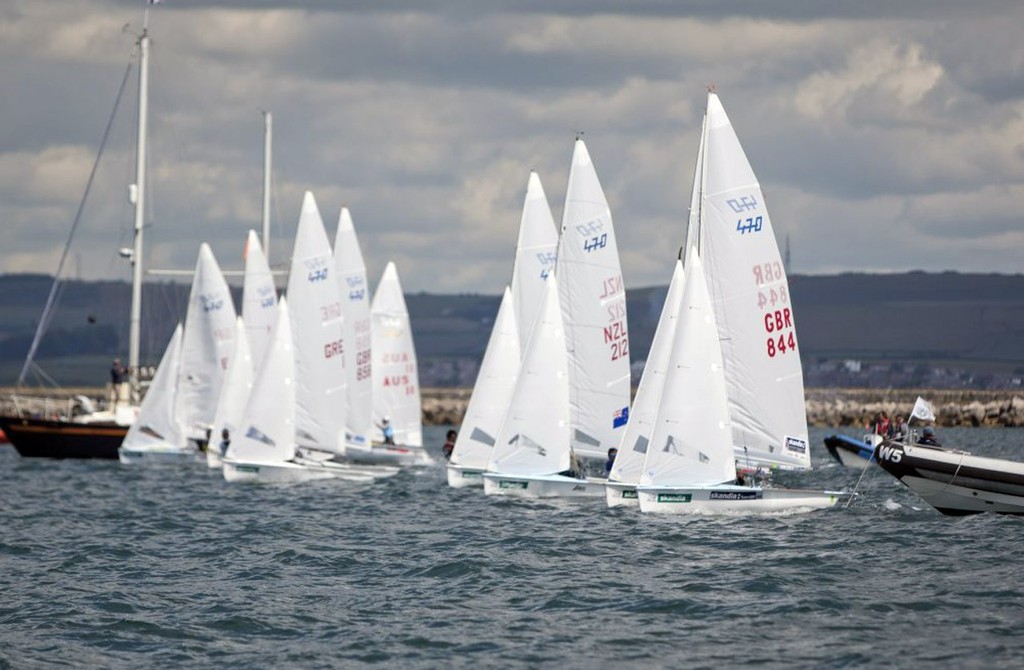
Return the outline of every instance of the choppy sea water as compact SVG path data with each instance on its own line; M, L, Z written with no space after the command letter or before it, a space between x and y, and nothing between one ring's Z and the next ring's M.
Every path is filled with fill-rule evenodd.
M677 519L642 516L634 510L607 510L603 500L532 502L487 498L478 490L450 490L442 466L410 471L367 486L327 481L287 487L229 485L204 467L141 469L110 462L21 460L11 447L0 449L0 667L222 667L325 668L373 665L396 667L630 667L717 668L741 665L776 667L1022 667L1024 660L1024 518L991 516L942 517L877 467L865 472L852 507L791 516ZM1024 430L945 429L945 442L980 453L1024 460ZM790 483L824 488L854 487L860 472L831 465L821 441L830 431L813 429L816 470L787 477ZM444 428L431 428L426 438L440 449Z

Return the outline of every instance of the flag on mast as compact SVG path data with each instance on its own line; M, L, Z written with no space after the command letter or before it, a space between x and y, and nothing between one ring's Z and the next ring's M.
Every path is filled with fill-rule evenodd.
M911 413L911 417L924 421L934 421L936 419L933 406L929 402L918 396L912 411Z

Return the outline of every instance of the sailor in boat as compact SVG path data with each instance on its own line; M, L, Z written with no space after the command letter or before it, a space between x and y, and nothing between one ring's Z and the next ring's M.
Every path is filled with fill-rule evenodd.
M219 444L219 452L222 457L225 456L230 444L230 434L228 428L223 428L221 434L221 440Z
M109 408L112 412L119 402L127 402L129 393L128 374L128 369L124 366L119 358L115 358L112 363L110 371L111 379L111 386L109 400Z
M395 445L394 436L394 430L391 425L389 417L385 416L382 420L382 424L377 425L382 430L384 444L389 445Z
M455 430L451 429L447 431L446 440L442 448L442 452L445 460L450 460L455 444L457 433Z
M614 465L614 462L618 452L617 448L613 447L608 450L607 454L608 458L605 464L605 477L608 477Z
M897 414L894 418L894 420L890 427L888 438L891 440L901 442L907 438L907 426L902 415Z
M938 439L933 428L929 426L923 429L921 438L916 443L920 445L927 446L941 447L941 444Z

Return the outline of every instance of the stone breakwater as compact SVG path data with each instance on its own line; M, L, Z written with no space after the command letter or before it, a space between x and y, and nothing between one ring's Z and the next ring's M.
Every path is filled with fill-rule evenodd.
M897 414L908 416L918 396L923 397L933 404L939 426L965 426L1018 427L1024 426L1024 389L1013 391L906 389L893 390L875 389L806 389L807 418L809 425L827 427L868 426L879 411L886 411L891 418ZM471 393L471 389L452 389L430 388L422 392L424 423L460 425Z
M866 427L879 411L886 411L891 418L898 413L908 417L918 395L931 402L936 412L938 426L1024 427L1024 389L1012 390L854 389L813 388L806 390L807 419L810 425L826 427ZM472 392L466 388L427 388L422 390L423 422L428 425L460 425ZM58 407L66 407L68 399L80 394L95 399L106 397L106 389L89 387L47 392L48 396L59 400L49 405L49 413ZM7 414L17 411L11 399L15 388L0 389L0 411ZM19 406L30 412L43 412L41 404L22 402ZM43 395L21 390L23 395Z

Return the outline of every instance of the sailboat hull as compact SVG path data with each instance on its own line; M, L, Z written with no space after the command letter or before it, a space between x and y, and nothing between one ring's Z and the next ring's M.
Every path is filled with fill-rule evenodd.
M199 452L190 447L181 447L170 445L153 445L144 448L140 447L122 447L118 449L118 456L121 464L132 465L180 464L198 462Z
M954 516L990 512L1005 514L1024 514L1024 463L971 455L967 453L920 446L901 445L897 443L883 443L877 447L875 454L878 464L941 513Z
M223 459L223 474L226 481L231 482L262 483L292 483L332 478L332 474L323 469L313 469L295 463L283 462L274 463L237 461L229 459Z
M83 459L118 459L118 450L128 430L128 426L114 423L88 423L15 417L0 417L0 426L10 442L21 456L26 458Z
M641 512L681 515L754 514L771 514L804 512L832 507L850 495L842 492L773 488L769 489L732 485L723 485L710 487L637 487Z
M560 475L509 475L488 472L483 474L485 495L494 495L526 498L601 497L604 493L605 480L578 479Z
M608 507L639 507L639 500L636 484L626 483L622 482L608 481L605 485L606 501Z
M447 481L449 486L453 488L480 488L484 486L484 470L480 468L469 468L457 465L448 464L447 469Z
M405 445L390 445L375 443L369 446L346 444L345 457L355 463L373 465L413 466L434 464L434 460L424 447Z

